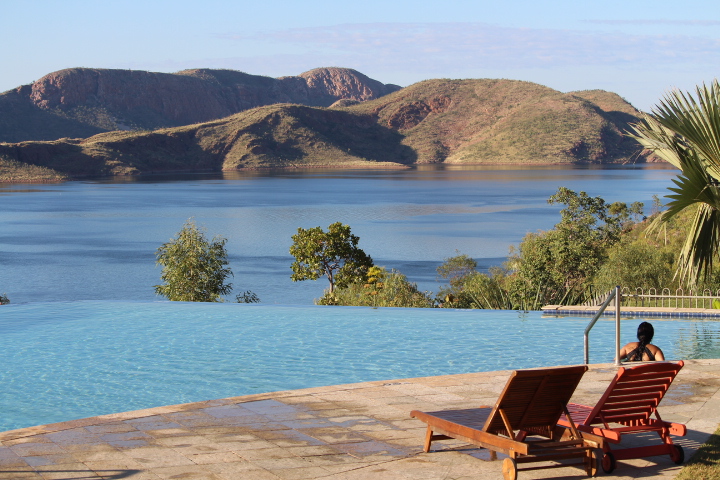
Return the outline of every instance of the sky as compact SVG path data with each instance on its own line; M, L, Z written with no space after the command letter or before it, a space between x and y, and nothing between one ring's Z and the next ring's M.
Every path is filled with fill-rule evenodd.
M365 0L356 2L319 0L120 0L33 0L0 0L0 92L30 83L54 71L72 67L111 68L171 72L192 68L225 68L274 77L296 75L314 68L332 66L353 68L378 81L405 86L430 78L505 78L539 83L563 92L597 89L615 92L641 110L650 111L670 90L694 91L695 87L720 76L720 1L610 0Z

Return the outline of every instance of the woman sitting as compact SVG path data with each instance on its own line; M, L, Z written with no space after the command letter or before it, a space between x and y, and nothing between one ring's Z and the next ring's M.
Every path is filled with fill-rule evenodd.
M639 326L637 332L638 342L630 342L622 348L619 355L621 360L630 362L637 361L665 361L664 354L660 348L650 343L654 335L654 328L649 322L642 322Z

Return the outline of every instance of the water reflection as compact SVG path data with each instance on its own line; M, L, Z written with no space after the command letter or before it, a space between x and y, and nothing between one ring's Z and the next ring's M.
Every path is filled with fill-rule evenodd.
M697 322L689 323L678 330L677 340L675 339L676 350L679 358L720 358L720 322L716 321L695 321Z
M678 171L673 166L663 163L612 165L546 165L538 166L516 165L467 165L433 164L397 168L375 169L302 168L294 169L267 169L214 172L179 172L111 177L89 178L83 181L107 184L121 184L202 181L227 181L250 180L258 178L315 178L336 179L351 178L356 179L364 177L379 180L385 179L418 181L441 180L473 181L486 180L506 181L556 179L575 179L580 175L589 177L606 178L628 172L641 171L647 174L653 172ZM0 195L4 190L29 192L40 191L47 186L54 186L63 184L45 184L31 187L5 184L0 183Z

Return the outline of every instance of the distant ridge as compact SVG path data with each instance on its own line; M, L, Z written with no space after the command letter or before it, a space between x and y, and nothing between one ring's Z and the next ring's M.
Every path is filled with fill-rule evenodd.
M638 121L639 112L615 93L597 90L562 93L541 85L522 81L486 79L462 80L428 80L403 88L385 85L350 69L315 69L296 77L274 79L225 70L191 70L174 74L139 74L149 84L172 76L172 82L202 82L215 85L213 92L242 90L242 103L185 99L182 104L166 103L146 108L179 122L190 119L184 115L208 115L223 108L241 108L241 112L211 121L154 130L104 132L83 138L0 143L0 181L54 181L85 175L127 175L171 171L330 167L353 168L403 168L418 164L521 164L525 165L633 163L651 161L634 140L623 135L629 123ZM36 112L45 108L56 112L72 105L88 105L88 87L73 89L38 89ZM244 110L249 104L267 102L279 87L293 102L270 104ZM130 90L112 89L104 82L102 92L92 95L127 100ZM140 112L142 102L115 103L134 106L129 111ZM67 119L78 128L90 128L78 118ZM174 98L175 90L169 89L163 98ZM320 106L300 105L299 101L314 102ZM91 119L105 118L94 110Z
M13 142L36 140L54 140L65 137L88 137L104 131L123 130L150 130L210 121L260 106L279 103L293 103L314 106L328 106L340 99L363 101L376 98L401 88L394 85L385 85L352 69L331 67L314 69L297 76L273 78L229 70L197 69L186 70L172 74L126 70L72 68L51 73L32 83L0 94L0 141Z

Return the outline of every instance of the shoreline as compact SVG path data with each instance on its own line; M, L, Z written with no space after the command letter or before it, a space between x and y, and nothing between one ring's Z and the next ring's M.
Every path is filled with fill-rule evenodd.
M364 163L346 165L323 165L319 164L255 167L246 167L235 169L182 169L132 173L126 174L90 175L69 175L65 178L52 179L36 178L25 178L17 180L0 178L0 185L23 185L61 184L67 182L87 180L108 180L112 179L123 180L140 179L154 176L169 175L231 174L284 172L293 171L299 172L304 170L311 171L325 170L332 171L371 170L402 170L435 169L448 169L461 170L466 168L471 170L486 169L540 169L547 168L551 169L566 168L597 168L648 167L663 169L676 169L671 165L665 162L650 162L630 163L626 162L612 163L569 163L565 162L551 163L449 163L441 162L435 163L403 164L391 162L384 162L376 164Z

